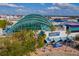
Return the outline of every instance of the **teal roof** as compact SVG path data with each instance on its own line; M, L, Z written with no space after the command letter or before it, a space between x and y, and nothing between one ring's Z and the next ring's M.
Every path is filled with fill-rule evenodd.
M25 29L39 30L50 30L50 26L52 25L48 22L48 19L41 15L37 14L29 14L31 15L27 15L22 18L14 25L6 32L14 32L19 31Z

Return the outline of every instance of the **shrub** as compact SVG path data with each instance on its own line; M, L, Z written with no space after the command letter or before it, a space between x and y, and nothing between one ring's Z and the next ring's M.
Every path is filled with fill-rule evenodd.
M23 55L30 55L31 52L34 52L36 48L35 46L36 46L36 44L38 44L38 48L40 48L44 46L44 40L46 35L44 34L44 35L39 35L37 40L34 38L34 31L31 30L27 30L25 31L24 29L23 31L20 32L17 32L12 35L11 37L4 37L4 38L1 38L1 40L0 41L1 43L0 43L0 47L1 49L0 49L0 54L1 56L23 56ZM1 48L2 47L2 48Z
M79 49L79 45L76 45L75 47L78 51Z
M50 26L51 31L55 31L56 29L57 28L53 25Z
M75 40L79 41L79 35L76 35Z
M43 35L38 37L38 48L40 48L44 46L44 42L46 35L45 34Z
M30 52L35 51L35 39L33 37L33 32L31 31L26 31L22 32L14 33L17 35L12 35L14 36L10 37L10 39L7 38L4 42L3 40L4 45L4 49L1 49L0 54L0 55L11 56L17 56L26 55L30 55Z

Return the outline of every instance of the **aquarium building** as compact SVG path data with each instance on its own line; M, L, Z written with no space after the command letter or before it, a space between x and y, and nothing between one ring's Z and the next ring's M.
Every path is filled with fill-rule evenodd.
M34 30L46 30L46 31L50 30L50 27L51 25L47 18L44 17L44 16L37 14L29 14L31 15L27 15L23 17L15 24L10 27L12 28L6 29L7 34L8 33L16 32L26 29L31 30L29 29Z

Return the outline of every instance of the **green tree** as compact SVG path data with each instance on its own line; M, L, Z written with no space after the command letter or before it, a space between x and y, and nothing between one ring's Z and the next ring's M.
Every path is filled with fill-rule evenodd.
M67 38L69 36L71 32L70 33L69 27L67 30L66 28Z
M56 29L57 28L53 25L50 26L51 31L55 31Z
M8 23L6 20L0 20L0 28L5 28Z
M46 35L44 33L43 35L39 35L38 38L38 42L37 40L38 44L38 48L40 48L44 46L44 42Z

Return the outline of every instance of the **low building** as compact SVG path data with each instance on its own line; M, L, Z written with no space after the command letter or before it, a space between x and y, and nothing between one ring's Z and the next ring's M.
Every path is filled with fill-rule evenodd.
M79 35L79 23L77 22L69 22L61 20L57 20L59 19L55 20L48 20L55 26L55 30L53 31L48 31L44 32L46 33L46 38L47 42L53 41L54 40L56 42L60 40L66 40L68 38L72 40L75 39L73 38L77 36L75 35Z

